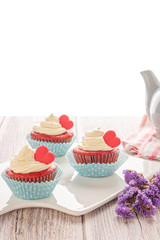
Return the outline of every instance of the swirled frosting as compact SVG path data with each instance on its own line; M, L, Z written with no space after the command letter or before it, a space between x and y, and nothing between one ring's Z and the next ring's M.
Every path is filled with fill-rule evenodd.
M34 159L34 151L31 149L26 145L25 145L19 153L15 155L13 159L11 160L10 167L13 172L17 173L28 174L26 173L37 172L42 171L50 167L50 164L46 164L39 162Z
M105 143L104 138L103 140L104 131L99 128L89 131L86 132L84 137L82 137L82 140L80 145L78 145L78 149L79 148L83 150L90 151L109 151L113 149L114 148L112 148Z
M59 122L59 118L55 116L52 114L48 117L44 119L46 120L41 121L40 124L36 125L33 126L33 131L37 132L38 133L49 135L60 135L66 132L66 129L62 127L60 123Z

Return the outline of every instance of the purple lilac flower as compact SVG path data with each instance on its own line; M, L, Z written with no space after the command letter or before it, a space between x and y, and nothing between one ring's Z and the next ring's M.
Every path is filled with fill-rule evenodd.
M128 170L124 170L123 172L125 180L125 182L131 186L136 186L141 189L141 187L142 189L144 185L148 185L148 180L145 179L143 175L136 172L137 171Z
M118 196L118 205L115 210L117 214L125 218L131 218L134 216L135 212L139 213L146 217L150 216L155 214L156 210L156 207L160 206L160 173L159 173L151 178L150 181L146 180L143 175L131 170L123 170L125 181L129 186L124 189L122 193Z
M118 197L118 204L121 205L123 204L124 206L124 203L128 203L129 205L130 206L133 202L134 204L135 198L138 192L138 188L134 187L129 187L131 186L127 187L123 190L123 191Z
M130 208L126 206L124 206L118 205L115 210L115 211L117 214L118 215L123 217L127 219L132 218L134 215L133 211L132 213L132 208Z
M132 179L134 180L132 180L129 182L129 186L133 186L132 187L136 186L137 183L136 180Z
M146 195L149 199L151 199L152 202L154 206L158 207L159 205L160 207L160 191L158 187L151 182L150 184L149 182L149 188L142 190Z
M140 190L139 189L136 199L135 204L132 205L132 206L136 212L140 213L141 214L146 217L149 216L154 215L156 211L156 207L153 204L151 200L151 199L148 198L145 193Z
M153 181L154 183L159 189L160 191L160 173L158 173L154 179L153 177Z

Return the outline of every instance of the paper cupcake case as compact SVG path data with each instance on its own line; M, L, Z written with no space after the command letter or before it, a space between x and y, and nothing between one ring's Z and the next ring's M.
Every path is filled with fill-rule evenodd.
M60 168L57 163L57 171L54 180L43 182L39 183L38 181L37 183L31 182L23 182L11 179L10 180L5 172L7 169L4 170L1 175L2 175L2 177L5 181L12 192L16 197L23 199L27 199L34 200L47 197L51 194L56 186L56 185L61 178L63 174L63 172L61 168Z
M37 149L40 146L46 146L50 152L54 153L55 157L58 157L65 156L67 152L71 146L74 142L76 138L75 135L73 137L71 142L63 143L57 143L42 141L35 140L31 138L30 134L29 133L26 137L26 138L30 145L33 149Z
M72 167L81 175L87 177L103 177L108 176L112 174L127 160L128 156L128 155L123 152L120 151L119 154L118 161L114 163L106 163L108 164L102 163L87 163L89 164L82 163L84 164L78 163L80 164L76 163L76 162L72 151L70 150L67 154L66 156L67 160Z

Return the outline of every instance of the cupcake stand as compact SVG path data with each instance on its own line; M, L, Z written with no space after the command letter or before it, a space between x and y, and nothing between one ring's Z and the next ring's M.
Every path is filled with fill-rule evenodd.
M0 195L0 215L13 210L23 208L35 207L39 207L55 209L62 212L72 215L77 216L83 215L99 207L117 197L117 196L122 190L125 186L122 173L124 169L133 169L144 174L146 177L150 177L155 173L159 171L159 162L155 161L151 161L140 159L135 157L129 156L128 160L114 173L110 176L98 178L94 178L84 177L77 173L67 162L66 157L62 157L56 158L55 162L63 169L63 176L57 185L53 192L49 197L37 200L24 200L17 198L13 195L1 176L0 179L0 184L1 188ZM9 165L9 161L4 163L0 164L0 173Z

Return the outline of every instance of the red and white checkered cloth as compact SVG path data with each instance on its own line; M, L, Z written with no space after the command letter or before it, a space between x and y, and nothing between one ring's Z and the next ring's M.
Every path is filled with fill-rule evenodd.
M160 138L157 138L157 134L152 125L148 117L145 115L142 120L139 130L134 134L132 135L127 139L121 142L126 152L135 155L139 156L137 157L146 158L152 160L160 160Z

